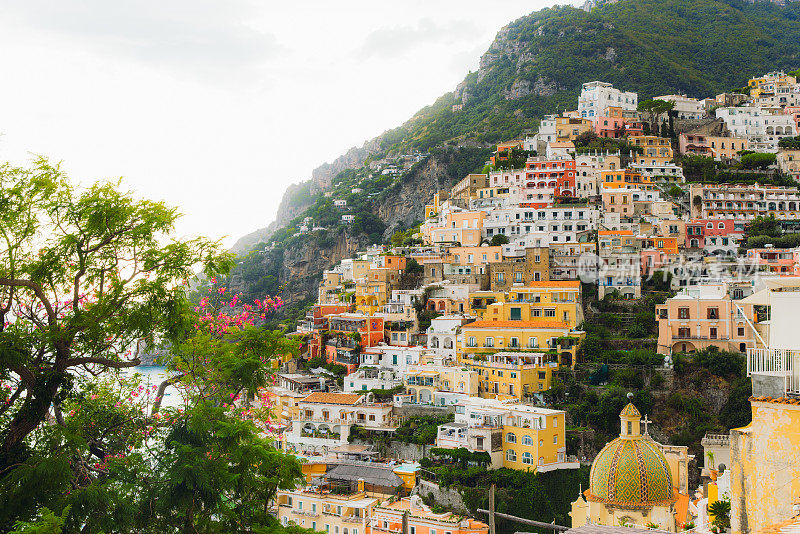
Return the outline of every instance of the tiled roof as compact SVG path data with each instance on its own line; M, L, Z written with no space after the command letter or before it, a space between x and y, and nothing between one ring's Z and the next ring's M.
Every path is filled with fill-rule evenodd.
M492 329L506 328L515 329L568 329L570 324L559 321L506 321L502 320L498 321L483 320L474 322L461 327L465 329L483 328Z
M752 401L768 402L772 403L785 404L796 405L800 406L800 398L787 398L789 397L774 398L767 396L761 396L757 397L750 397L749 400Z
M633 232L632 231L622 230L602 230L597 233L600 235L617 235L632 236Z
M303 399L302 402L332 404L355 405L362 396L357 394L336 393L318 392L314 392Z

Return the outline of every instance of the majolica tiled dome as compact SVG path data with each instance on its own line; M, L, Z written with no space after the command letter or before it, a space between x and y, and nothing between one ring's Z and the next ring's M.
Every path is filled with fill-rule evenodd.
M640 435L637 428L632 434L626 434L623 426L623 433L604 447L593 462L590 474L590 486L588 499L618 505L646 506L673 501L673 483L670 469L666 459L656 443L648 437ZM640 414L633 405L629 404L620 414L624 425L629 420L633 419L638 427Z

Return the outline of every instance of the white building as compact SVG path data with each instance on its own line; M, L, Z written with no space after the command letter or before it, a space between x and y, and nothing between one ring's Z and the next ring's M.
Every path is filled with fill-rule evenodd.
M600 116L602 116L608 107L620 107L624 111L636 111L638 103L638 95L634 92L624 92L617 89L613 88L612 84L598 81L583 83L581 93L578 104L578 111L581 118L587 118L595 120Z
M665 164L652 165L644 164L634 164L628 165L630 169L656 181L666 181L672 183L684 183L685 179L682 166L670 162Z
M653 97L657 100L661 100L675 103L674 112L676 117L680 119L703 119L706 115L706 108L705 101L700 100L683 95L676 95L665 95Z
M347 393L354 393L365 392L374 389L391 389L402 384L402 375L396 372L392 369L382 368L366 365L368 366L362 366L358 369L344 378L344 391Z
M415 365L424 360L432 352L421 346L396 346L379 343L377 345L363 349L360 355L360 365L365 366L373 366L382 369L391 369L398 373L401 377L409 365Z
M576 196L583 198L595 197L601 194L600 190L602 181L601 176L601 171L615 170L621 168L620 152L598 151L588 153L577 154L575 158L576 164Z
M448 316L442 316L432 319L430 327L426 330L427 338L427 347L438 357L446 361L456 361L457 352L456 347L457 338L460 333L461 326L474 321L475 317L466 317L458 315L450 315Z
M586 206L563 205L536 209L523 207L494 210L488 213L484 221L483 232L485 238L489 239L499 234L507 237L512 248L521 249L535 247L546 247L553 243L579 242L578 235L584 232L596 229L600 210Z
M392 416L392 404L371 402L371 394L363 395L348 393L329 393L315 392L298 402L299 412L297 419L293 419L291 427L285 434L286 447L300 451L326 452L330 448L346 444L352 425L358 425L371 430L395 431L397 422Z
M723 107L716 110L716 116L724 121L727 129L731 131L735 137L744 137L748 139L748 145L751 150L763 152L778 152L778 143L782 138L797 136L797 127L792 115L783 114L779 110L754 106L745 107Z

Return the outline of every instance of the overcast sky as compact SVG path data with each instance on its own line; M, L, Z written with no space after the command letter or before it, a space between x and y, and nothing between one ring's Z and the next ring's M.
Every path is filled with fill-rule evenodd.
M308 179L312 169L407 119L417 110L453 88L477 63L499 29L510 21L555 2L548 0L489 2L485 0L322 1L166 0L0 0L0 73L0 160L24 165L36 153L61 162L73 178L83 182L124 177L123 183L143 196L168 201L184 213L178 232L220 238L229 246L237 238L271 222L286 185Z

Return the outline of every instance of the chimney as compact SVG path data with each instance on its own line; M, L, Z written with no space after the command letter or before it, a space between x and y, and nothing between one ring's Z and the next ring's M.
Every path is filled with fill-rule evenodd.
M365 484L363 479L358 479L358 483L357 481L358 487L358 491L359 493L364 492L364 486Z

